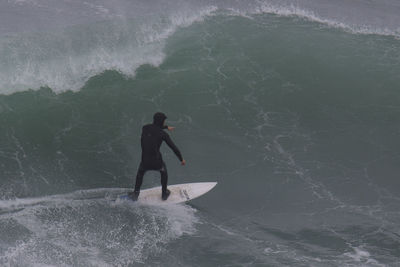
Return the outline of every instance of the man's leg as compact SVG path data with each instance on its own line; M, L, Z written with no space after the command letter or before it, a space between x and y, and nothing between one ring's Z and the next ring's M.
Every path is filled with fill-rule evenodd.
M167 188L168 179L168 175L166 165L164 161L160 170L161 177L162 193L162 199L165 200L167 199L170 193L170 192Z
M143 177L146 171L146 169L144 169L142 163L141 163L137 172L136 180L135 185L135 189L133 193L132 191L129 195L133 200L137 200L140 193L140 189L143 181Z

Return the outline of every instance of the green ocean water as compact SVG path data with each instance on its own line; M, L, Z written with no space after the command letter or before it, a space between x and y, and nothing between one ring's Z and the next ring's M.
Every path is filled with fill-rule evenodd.
M0 96L0 236L0 264L15 266L43 265L66 266L384 266L400 265L400 211L399 153L400 115L400 42L397 37L374 34L358 34L295 16L284 17L272 14L260 14L249 17L235 15L217 14L179 29L166 39L163 62L158 65L142 64L131 77L116 69L110 69L91 77L80 90L56 92L47 86ZM181 167L172 152L163 146L162 151L168 167L170 184L217 180L218 186L205 196L188 204L169 207L139 207L128 203L116 204L111 200L115 195L132 187L140 157L140 135L142 125L150 122L155 111L167 113L167 124L177 127L170 135L182 152L188 166ZM158 186L159 173L148 173L142 187Z

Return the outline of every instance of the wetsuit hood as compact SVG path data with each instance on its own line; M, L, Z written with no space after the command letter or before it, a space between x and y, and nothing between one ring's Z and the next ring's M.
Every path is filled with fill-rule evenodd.
M164 123L164 122L167 117L164 113L158 112L154 114L153 119L153 124L154 124L160 127L161 128L163 127Z

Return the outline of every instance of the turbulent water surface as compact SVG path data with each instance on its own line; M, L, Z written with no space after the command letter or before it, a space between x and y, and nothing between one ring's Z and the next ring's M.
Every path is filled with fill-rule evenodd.
M0 266L400 266L400 5L398 1L341 1L313 0L283 1L195 1L59 0L2 0L0 7ZM132 187L140 157L140 134L142 125L150 122L155 111L164 111L168 116L167 124L177 127L171 135L188 163L182 168L174 155L166 146L161 149L169 171L169 183L218 181L218 186L206 195L187 204L157 207L112 201ZM143 187L159 186L159 173L148 172Z

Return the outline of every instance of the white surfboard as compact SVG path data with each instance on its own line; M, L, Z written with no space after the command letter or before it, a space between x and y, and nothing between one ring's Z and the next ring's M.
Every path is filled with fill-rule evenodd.
M168 188L171 192L167 200L163 201L161 198L161 186L148 189L141 190L138 200L139 203L155 205L164 204L175 204L189 201L202 195L206 193L216 186L218 182L202 182L198 183L189 183L183 184L169 185ZM124 200L133 201L128 195L122 195L116 200Z

